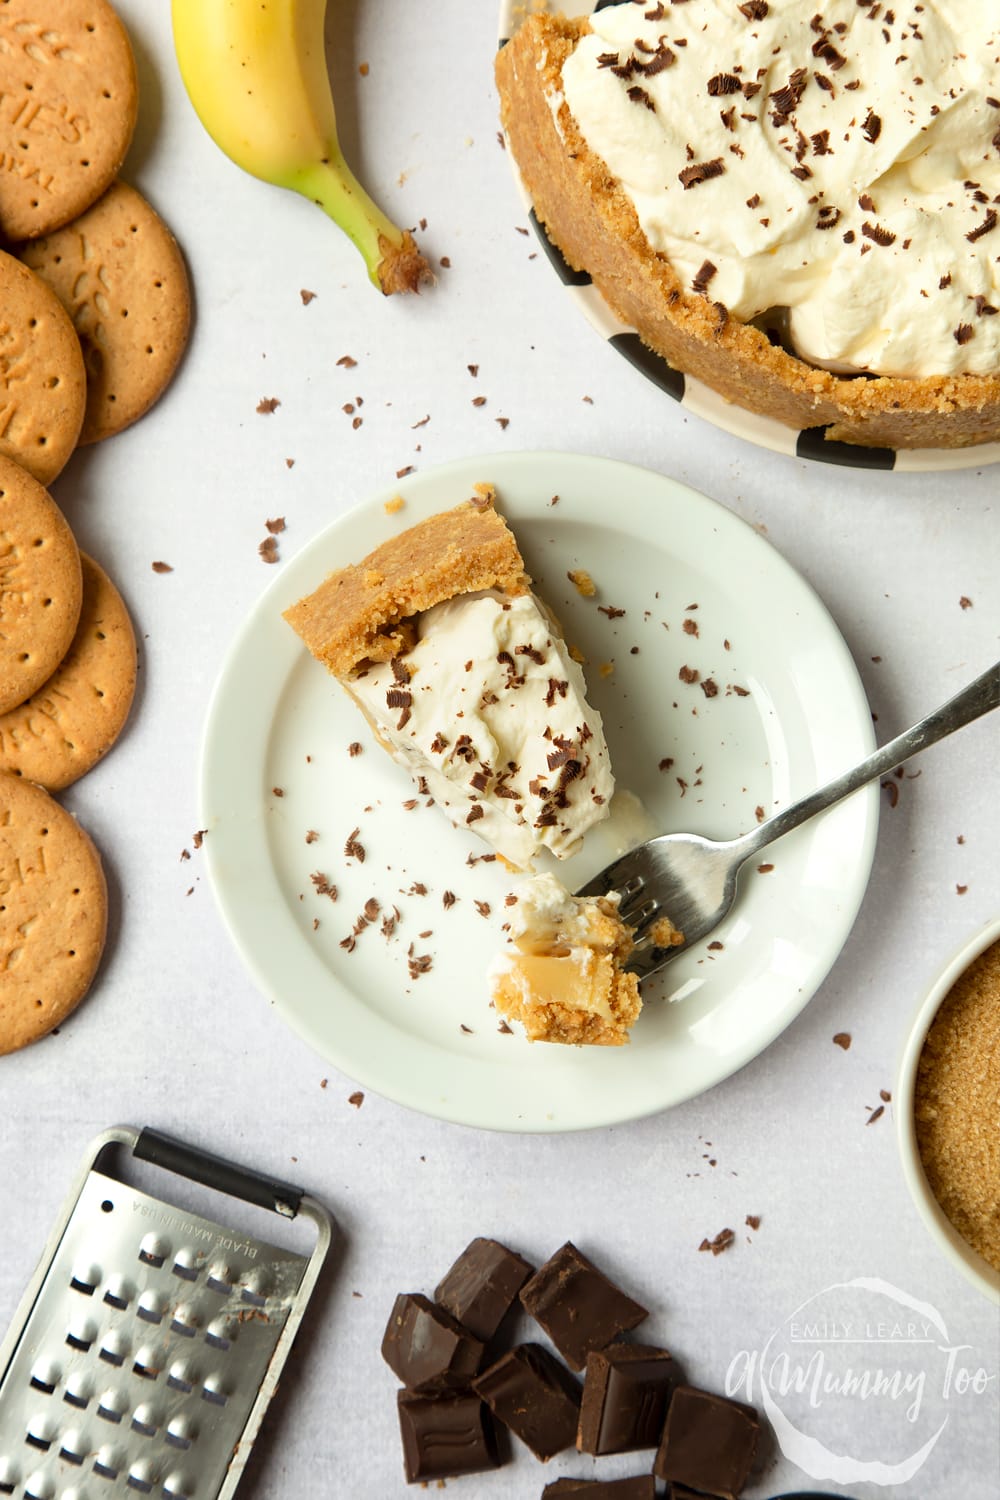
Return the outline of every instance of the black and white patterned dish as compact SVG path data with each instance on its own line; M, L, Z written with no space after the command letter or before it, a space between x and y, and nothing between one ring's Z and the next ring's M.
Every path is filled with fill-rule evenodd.
M916 472L931 472L983 467L1000 461L1000 442L955 449L932 448L900 449L865 447L826 440L824 426L799 430L731 403L697 379L674 368L642 343L636 330L616 317L586 272L573 271L543 231L512 159L516 181L534 230L566 292L601 337L613 345L630 364L684 408L720 428L770 451L854 468ZM498 47L505 45L527 15L546 8L535 0L500 0ZM618 0L569 0L561 8L572 14L593 13Z

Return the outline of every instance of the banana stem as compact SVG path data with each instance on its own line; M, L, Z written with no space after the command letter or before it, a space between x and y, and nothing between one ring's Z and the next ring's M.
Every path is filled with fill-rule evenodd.
M288 185L320 206L349 237L365 260L371 282L387 295L400 291L417 291L421 283L431 279L430 267L418 250L411 234L395 225L368 194L337 150L330 158L302 169Z

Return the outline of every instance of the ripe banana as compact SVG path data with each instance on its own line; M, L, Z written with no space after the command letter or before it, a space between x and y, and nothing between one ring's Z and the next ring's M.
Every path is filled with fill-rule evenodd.
M325 0L171 0L174 42L183 82L204 127L224 153L249 174L297 192L317 203L349 236L365 260L371 280L384 294L416 290L431 274L410 233L397 227L370 198L345 162L338 141L335 110L325 56L324 35Z

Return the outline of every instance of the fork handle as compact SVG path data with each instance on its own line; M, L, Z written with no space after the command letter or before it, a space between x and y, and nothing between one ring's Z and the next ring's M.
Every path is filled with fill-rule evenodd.
M871 781L892 770L914 755L1000 705L1000 663L996 663L941 707L873 753L861 763L800 800L783 809L736 842L740 855L746 859L757 851Z

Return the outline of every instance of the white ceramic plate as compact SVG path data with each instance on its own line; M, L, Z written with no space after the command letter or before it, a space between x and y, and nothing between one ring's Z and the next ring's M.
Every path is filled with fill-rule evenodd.
M415 521L467 498L477 480L493 481L538 587L589 661L590 696L603 715L619 786L637 794L658 828L730 837L755 824L756 811L790 801L864 757L874 745L870 712L847 646L816 595L766 541L724 507L661 475L607 460L547 452L470 459L406 479L331 525L289 562L258 603L231 649L210 708L203 748L202 815L210 875L225 921L254 979L281 1014L315 1049L361 1085L434 1116L488 1128L552 1131L603 1125L662 1110L714 1085L759 1053L803 1008L833 964L849 932L868 879L877 825L877 791L870 789L787 838L772 854L773 870L748 875L737 907L717 936L722 948L694 948L653 979L630 1045L616 1049L552 1047L500 1032L488 998L485 970L503 942L504 897L515 881L495 862L467 863L486 847L417 799L408 777L374 744L358 711L282 620L281 611L341 566ZM370 897L400 916L389 938L372 923L349 952L342 944ZM611 841L597 837L563 877L576 886L612 857ZM576 567L591 572L598 596L584 600L566 577ZM678 677L684 666L717 684L715 697ZM366 860L345 858L345 841L357 827ZM414 956L432 955L430 971L410 977L409 945ZM336 904L315 889L313 873L338 885ZM399 492L405 508L389 515L383 504ZM627 610L612 620L600 606Z
M844 466L908 472L928 472L983 467L1000 461L1000 442L957 449L907 449L869 448L825 440L823 427L800 431L726 401L695 377L685 376L643 345L633 327L618 320L588 276L573 272L550 242L531 211L531 222L562 282L564 295L573 301L599 335L614 346L632 366L689 411L720 428L767 450ZM526 15L548 8L574 15L590 14L615 0L579 0L546 6L546 0L500 0L498 41L501 46L516 32ZM524 188L511 153L515 179L527 210L531 210L531 201Z

